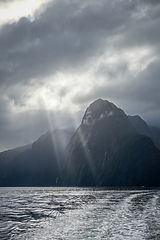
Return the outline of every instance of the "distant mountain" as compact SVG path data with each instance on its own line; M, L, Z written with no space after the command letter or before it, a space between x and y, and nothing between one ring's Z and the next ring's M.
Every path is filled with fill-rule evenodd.
M113 104L106 100L98 99L88 107L85 113L81 124L72 138L67 148L66 153L64 177L64 184L68 184L70 186L144 186L160 186L160 152L155 146L151 138L145 136L147 133L147 127L142 124L142 126L134 124L135 122L120 109ZM138 133L141 131L143 135Z
M160 130L154 127L150 127L138 116L127 116L122 109L118 108L112 103L106 100L98 99L91 104L86 110L81 123L76 132L67 130L55 130L52 132L48 132L42 136L32 144L0 153L0 186L160 186L160 151L157 149L160 148Z
M156 147L160 150L160 129L153 127L149 127L146 123L140 116L136 115L137 116L128 116L129 119L131 123L135 128L138 133L149 137L152 139Z
M7 176L8 170L10 165L11 166L13 164L12 161L14 162L14 159L23 152L26 151L26 150L31 148L32 144L29 144L27 145L13 149L5 151L0 153L0 186L3 186L3 181Z
M160 151L160 128L158 128L153 126L149 126L150 129L152 133L152 136L154 140L155 144L158 148Z
M0 186L53 186L60 185L62 162L62 157L64 149L69 142L73 133L72 131L62 130L55 130L52 132L48 132L42 136L36 141L33 144L26 147L19 148L17 152L16 149L12 150L6 151L6 153L0 153L0 162L1 166L0 177ZM9 155L10 152L9 160L5 160L4 155Z

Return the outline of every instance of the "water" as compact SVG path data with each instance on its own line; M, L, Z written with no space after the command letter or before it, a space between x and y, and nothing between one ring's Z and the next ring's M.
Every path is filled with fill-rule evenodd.
M132 239L138 240L143 239L160 239L160 190L158 189L144 190L123 190L92 188L0 188L0 239L8 240L13 239L20 240L27 239L31 240L42 239L50 240L51 239L63 240L80 239Z

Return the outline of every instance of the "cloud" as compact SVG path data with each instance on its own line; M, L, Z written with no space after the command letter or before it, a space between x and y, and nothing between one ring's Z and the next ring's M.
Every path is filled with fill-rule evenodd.
M97 98L101 97L105 99L109 99L114 102L118 106L125 110L126 114L139 114L151 125L156 125L160 127L159 119L160 115L160 110L159 106L160 98L160 73L159 69L160 63L160 59L149 64L146 69L142 71L134 77L129 75L126 82L126 79L122 79L119 81L105 81L99 86L94 86L90 94L83 94L75 96L74 101L78 104L82 104L87 103L87 104ZM106 76L110 73L110 69L102 70L99 74L100 76L104 74ZM119 72L120 74L122 69L122 72L124 68L122 62L122 68ZM126 66L125 69L126 72Z
M75 1L74 3L67 1L57 1L49 5L48 9L39 15L37 14L35 21L32 22L25 17L14 23L4 25L1 29L0 39L1 63L0 76L1 74L1 84L3 83L12 84L14 82L28 81L34 78L42 78L58 71L67 71L67 69L82 68L86 64L92 60L93 61L104 49L106 42L106 38L118 34L123 29L123 25L129 17L133 7L133 4L119 4L117 0L115 6L108 1L107 2L103 1L97 6L94 0L92 4L81 1L82 2Z
M78 112L76 117L67 112L55 111L47 111L46 109L36 110L30 110L15 114L14 113L11 107L9 108L8 104L3 101L3 106L0 106L1 111L0 120L0 151L12 148L31 143L39 138L43 134L49 130L51 131L57 128L65 129L66 128L72 129L76 129L77 125L80 124L80 120L79 116L83 114ZM6 106L8 106L7 108L6 110Z
M101 1L91 0L74 1L66 0L50 1L34 12L34 18L23 17L13 22L7 22L0 26L0 97L1 101L0 108L1 113L0 120L0 143L3 148L9 148L14 142L17 146L21 141L27 142L34 140L51 126L61 126L68 126L70 122L74 122L78 125L86 107L97 98L108 99L125 110L127 114L139 114L151 123L158 124L159 112L159 87L159 62L160 46L159 42L160 34L159 28L160 22L160 5L158 1L143 0L139 1L99 0ZM51 124L48 123L48 112L51 117Z

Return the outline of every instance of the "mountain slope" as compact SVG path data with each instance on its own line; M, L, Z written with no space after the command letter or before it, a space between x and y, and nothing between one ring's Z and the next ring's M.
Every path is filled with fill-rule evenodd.
M140 116L136 115L137 116L128 116L129 119L131 123L135 128L138 133L150 137L153 141L156 147L160 150L160 129L152 127L149 127L146 123Z
M150 129L154 140L158 149L160 150L160 128L155 127L153 126L149 126Z
M9 167L17 156L20 155L20 154L28 149L31 149L32 145L33 144L29 144L27 145L13 149L5 151L0 153L0 186L2 186L3 181L7 174Z
M159 176L160 172L160 153L155 146L151 139L145 136L138 134L135 128L131 123L129 119L124 112L113 104L106 100L98 99L89 106L86 111L81 124L72 138L66 150L67 155L64 166L64 184L68 184L70 186L96 186L94 185L103 186L140 186L144 185L149 186L153 186L160 185L160 180Z
M32 145L31 147L21 152L12 158L9 164L6 164L6 171L5 175L0 175L0 186L49 186L53 185L53 186L61 184L61 170L62 156L64 149L70 140L73 133L69 131L65 130L55 130L52 132L48 132L42 136L36 141ZM1 158L1 153L0 156Z

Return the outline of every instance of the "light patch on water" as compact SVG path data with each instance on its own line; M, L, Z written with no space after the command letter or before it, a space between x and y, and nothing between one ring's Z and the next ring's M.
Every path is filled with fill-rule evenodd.
M67 240L78 239L128 239L130 240L135 239L160 239L160 190L111 190L102 188L0 188L0 239L23 239L33 240L40 239L44 239L48 240L53 239L63 239Z

